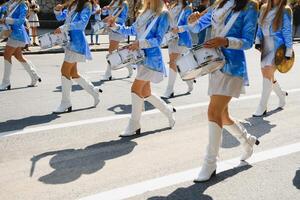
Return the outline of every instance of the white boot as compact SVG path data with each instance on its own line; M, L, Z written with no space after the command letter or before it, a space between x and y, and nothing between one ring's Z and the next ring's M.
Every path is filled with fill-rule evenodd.
M186 81L187 87L188 85L188 89L187 93L191 93L193 91L194 87L195 80L188 80L190 81Z
M32 62L28 60L25 62L21 62L22 65L30 76L31 78L31 84L27 86L32 87L36 86L37 82L41 82L41 79L37 73L35 68L33 64L34 63L30 63Z
M278 97L279 99L279 106L277 107L282 108L285 106L286 102L286 96L288 96L288 93L287 92L282 90L278 82L279 81L277 81L273 83L273 90Z
M112 72L110 64L108 64L107 67L106 71L104 75L105 76L102 76L101 80L104 81L108 81L112 80L112 75L111 70Z
M67 112L65 111L70 112L72 111L72 107L70 99L71 88L72 86L72 81L68 79L64 76L62 76L61 79L62 97L60 106L56 109L53 113L57 114Z
M130 78L133 74L133 68L130 66L127 67L128 71L128 78Z
M263 78L263 88L259 105L256 111L253 115L253 117L260 117L266 114L267 110L267 106L268 102L272 89L272 83L269 79Z
M96 107L99 103L100 102L99 97L99 89L95 88L93 84L91 82L80 75L80 78L72 79L75 81L88 93L94 98L94 107Z
M169 98L174 97L174 86L177 76L177 72L176 72L171 68L169 68L169 75L168 84L165 92L162 97L165 98Z
M140 97L134 93L131 93L132 103L132 110L131 117L125 131L120 134L120 137L125 137L132 136L136 134L140 134L141 130L140 120L144 102L144 99Z
M146 100L150 103L155 107L161 111L164 115L168 117L169 123L170 128L173 128L175 124L175 117L174 113L176 112L175 108L172 107L174 106L170 106L167 104L159 97L153 94L152 95L146 98Z
M5 90L10 90L11 88L10 77L11 75L12 65L9 61L5 60L4 61L4 71L3 78L2 82L0 86L0 91Z
M207 181L212 177L216 175L217 161L217 157L218 155L221 142L221 137L222 129L219 125L214 122L209 121L209 142L206 150L206 154L204 160L204 162L198 176L194 181L195 182L203 182Z
M224 125L223 129L224 128L225 129L235 137L236 137L241 144L243 148L243 153L240 159L242 161L244 161L251 157L253 153L253 148L254 144L259 145L260 142L259 141L255 136L249 134L245 128L240 122L236 121L235 122L235 123L231 125Z

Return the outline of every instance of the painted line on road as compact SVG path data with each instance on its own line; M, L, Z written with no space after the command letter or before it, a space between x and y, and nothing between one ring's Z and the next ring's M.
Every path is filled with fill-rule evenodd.
M201 167L196 168L181 172L153 179L130 185L114 189L82 198L81 200L119 200L141 195L147 192L162 189L171 186L191 181L196 178L199 171ZM300 151L300 142L295 144L289 145L265 151L253 154L253 155L247 162L250 164L254 164L259 162L268 160L284 156L295 153ZM247 165L247 163L241 163L238 158L232 159L220 162L218 165L217 173Z
M0 137L9 137L9 136L25 134L38 132L41 131L45 131L57 129L73 127L84 125L99 123L112 121L114 120L118 120L131 117L130 116L130 114L123 114L125 115L112 116L96 118L89 119L63 123L48 125L29 128L25 128L21 130L5 132L0 133ZM190 104L188 105L176 106L176 111L183 110L197 108L201 107L208 106L209 102L204 102L200 103ZM252 95L241 97L238 99L233 99L232 102L237 102L254 99L259 98L260 98L260 94L254 94L256 95ZM156 109L153 110L144 112L143 113L142 115L150 115L159 113L160 111ZM288 93L293 93L300 92L300 88L296 88L298 89L294 89L288 90Z

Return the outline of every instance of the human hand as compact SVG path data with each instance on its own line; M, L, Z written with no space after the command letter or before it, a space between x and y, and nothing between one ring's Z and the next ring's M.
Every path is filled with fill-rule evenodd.
M212 48L227 47L228 45L228 39L223 37L218 37L211 39L204 43L203 47L208 48Z

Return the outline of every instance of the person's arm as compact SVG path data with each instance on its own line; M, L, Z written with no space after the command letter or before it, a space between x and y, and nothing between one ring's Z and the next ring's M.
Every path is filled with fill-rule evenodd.
M54 10L54 12L55 16L58 21L64 21L66 18L68 13L68 9L64 9L64 10L57 11L59 10Z
M18 17L17 18L7 17L5 19L5 23L8 25L21 25L25 23L25 21L27 13L28 8L27 7L25 4L26 3L23 3L19 5L20 13Z
M292 10L289 8L285 8L283 16L282 34L283 36L286 48L286 57L292 57L293 47L292 27Z
M194 23L187 23L189 24L181 27L185 29L185 30L189 30L193 32L194 33L198 33L210 26L211 26L212 10L212 9L206 13L202 16Z
M248 7L246 11L242 11L242 12L246 12L244 18L242 26L242 34L240 38L232 37L227 37L228 41L228 49L234 49L245 50L249 49L253 46L255 33L257 24L258 12L258 5L256 2L252 1L248 3L247 7Z
M123 24L127 21L128 13L128 7L127 3L123 3L123 10L119 16L117 17L116 22L119 24ZM121 7L120 9L122 9Z

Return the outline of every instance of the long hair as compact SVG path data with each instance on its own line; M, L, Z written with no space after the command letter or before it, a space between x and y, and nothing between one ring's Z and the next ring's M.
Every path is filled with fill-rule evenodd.
M234 12L238 12L244 9L246 6L249 0L235 0L235 7L233 9ZM228 1L229 0L221 0L218 6L218 8L222 8Z
M283 16L284 10L287 5L287 0L281 0L278 6L278 9L275 15L275 17L273 23L273 31L277 31L280 27L282 27L283 20ZM260 24L262 25L264 22L267 16L271 9L275 7L273 4L272 0L268 0L266 4L262 6L262 16L259 21Z
M160 15L163 10L165 10L165 5L162 0L144 0L143 3L143 7L140 13L143 14L147 9L151 9L152 11L156 13L156 15Z

